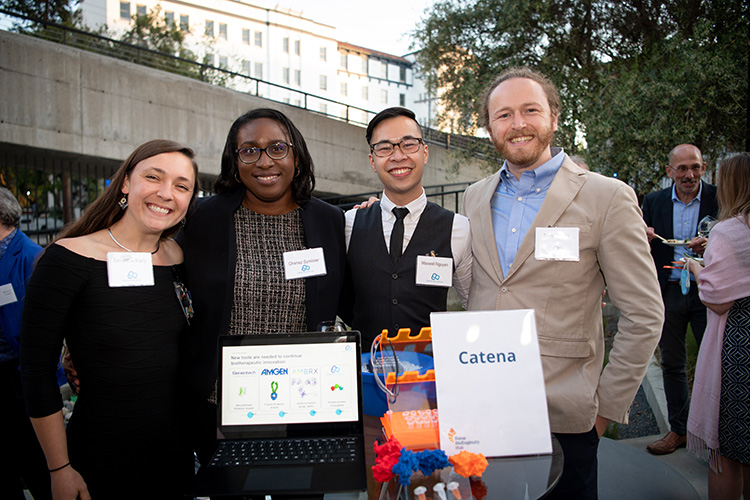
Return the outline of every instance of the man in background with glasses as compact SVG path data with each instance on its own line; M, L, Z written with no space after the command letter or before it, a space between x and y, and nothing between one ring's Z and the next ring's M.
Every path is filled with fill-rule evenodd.
M349 302L342 306L341 318L361 332L365 351L383 328L394 334L400 328L410 328L413 333L430 324L429 314L434 311L446 311L448 288L453 284L462 302L466 304L471 277L471 245L468 219L428 201L422 185L422 176L429 157L428 146L424 143L422 131L412 110L396 107L379 112L370 122L366 131L366 139L370 148L370 166L385 187L381 199L367 208L350 210L346 213L347 281L342 297Z
M699 347L707 324L706 308L700 300L697 286L690 286L687 296L682 294L680 283L680 269L669 269L664 266L673 267L672 262L680 260L687 251L701 256L705 249L706 238L696 236L699 221L706 216L716 217L718 209L716 198L716 187L700 180L706 167L699 149L690 143L676 146L669 154L665 174L674 181L671 187L649 194L643 200L643 216L647 226L647 233L662 292L662 297L665 308L665 319L659 344L670 431L664 437L646 447L649 452L659 455L668 454L686 445L686 427L689 405L689 391L686 370L686 338L688 322ZM674 242L665 242L661 239L688 241L686 245L678 245Z

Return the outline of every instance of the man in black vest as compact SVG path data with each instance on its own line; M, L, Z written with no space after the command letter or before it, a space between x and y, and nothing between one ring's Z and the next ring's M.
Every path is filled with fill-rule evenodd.
M680 259L686 250L702 255L705 248L706 238L696 237L699 220L707 216L716 217L718 209L716 197L716 187L701 181L706 165L698 148L689 144L683 144L676 147L669 153L666 174L674 181L673 186L647 195L643 203L643 216L647 226L647 233L661 288L665 311L665 318L659 344L670 431L662 438L646 447L651 453L659 455L668 454L685 445L689 402L689 392L686 371L686 338L688 322L699 347L707 324L706 308L698 297L698 287L693 283L687 295L683 295L679 282L680 270L667 268L672 262ZM685 246L670 246L656 236L669 240L690 240Z
M422 132L413 112L404 108L389 108L377 114L369 124L365 135L370 148L369 162L385 188L381 200L364 209L353 209L346 213L347 268L347 288L342 295L346 302L342 307L341 318L361 332L364 351L384 328L394 333L401 328L410 328L413 333L430 324L429 314L434 311L445 311L448 290L452 283L465 305L471 278L471 245L468 219L427 201L422 184L422 176L429 154Z

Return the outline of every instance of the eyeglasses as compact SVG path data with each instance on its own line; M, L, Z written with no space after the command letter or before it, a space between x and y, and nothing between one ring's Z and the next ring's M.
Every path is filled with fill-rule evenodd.
M684 174L688 172L688 170L690 170L694 173L696 173L700 172L703 167L703 165L696 164L689 167L684 165L681 165L677 167L673 167L669 164L669 168L676 172L680 174Z
M280 141L271 144L264 148L252 147L239 148L234 152L238 154L240 161L246 164L251 164L257 162L260 158L262 152L265 152L268 157L275 160L279 160L283 159L288 155L290 150L293 146L293 144Z
M370 147L371 151L375 156L383 158L391 156L394 152L397 145L403 154L409 154L417 152L420 146L423 142L423 138L407 138L397 143L393 143L388 141L382 141L375 144L371 144Z

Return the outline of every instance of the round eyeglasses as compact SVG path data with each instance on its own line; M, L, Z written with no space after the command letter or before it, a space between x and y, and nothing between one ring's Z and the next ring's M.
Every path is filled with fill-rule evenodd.
M420 146L423 142L423 138L407 138L397 143L393 143L389 141L382 141L375 144L371 144L370 147L371 151L375 156L383 158L391 156L394 152L397 145L403 154L411 154L417 152Z
M257 162L260 158L262 152L265 152L268 157L275 160L279 160L283 159L288 155L290 150L293 146L293 144L281 141L279 141L268 145L264 148L260 148L252 146L237 149L235 151L238 155L240 161L246 164L251 164Z

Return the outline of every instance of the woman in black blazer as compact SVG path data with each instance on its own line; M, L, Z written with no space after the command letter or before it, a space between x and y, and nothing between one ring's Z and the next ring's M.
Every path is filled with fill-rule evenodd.
M283 113L272 109L255 109L239 117L230 128L222 157L221 172L215 184L216 195L199 201L178 239L183 248L188 281L193 298L195 313L186 355L190 394L195 402L195 409L198 457L203 464L210 459L215 447L216 407L217 339L220 335L316 331L321 322L335 320L343 280L345 263L344 216L341 210L311 196L314 185L313 162L301 133ZM285 253L321 248L325 261L325 275L292 279L285 278Z

